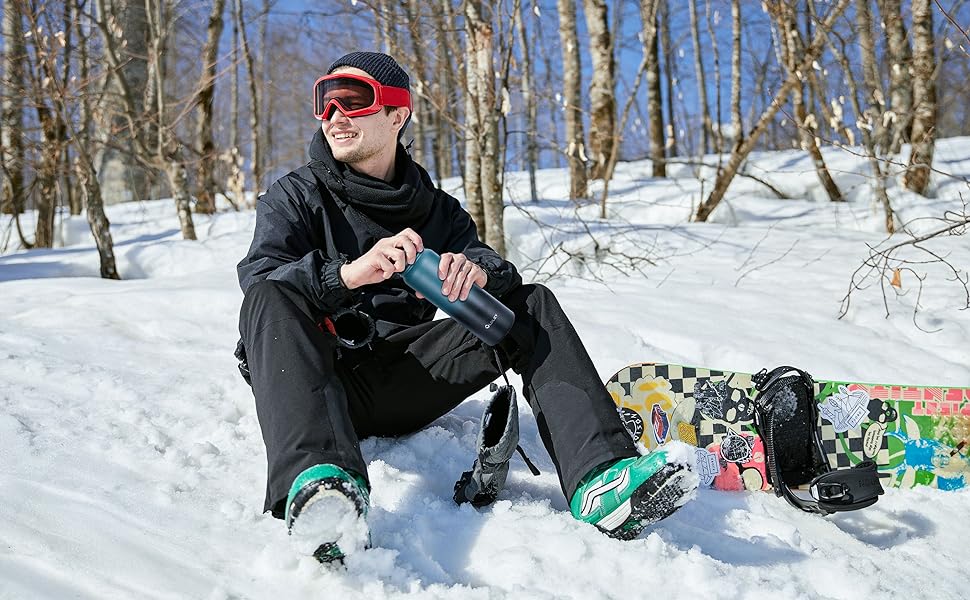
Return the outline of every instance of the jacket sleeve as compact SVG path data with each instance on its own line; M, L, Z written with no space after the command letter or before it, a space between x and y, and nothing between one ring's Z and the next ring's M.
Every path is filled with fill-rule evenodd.
M257 203L254 237L247 255L236 267L239 281L244 294L253 283L267 279L284 282L295 288L325 313L331 313L342 307L352 304L358 293L346 288L339 276L339 268L348 261L346 256L329 256L319 243L315 242L313 216L305 204L292 198L278 182Z
M448 252L462 253L470 260L482 268L488 277L484 289L499 298L521 285L522 280L515 266L501 257L496 251L486 244L480 241L475 224L469 213L462 208L457 200L449 196L452 213L452 232L448 246Z

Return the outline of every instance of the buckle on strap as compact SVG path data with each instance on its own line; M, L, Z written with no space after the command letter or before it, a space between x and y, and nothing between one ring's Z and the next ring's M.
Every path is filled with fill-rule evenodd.
M818 476L810 483L810 492L820 507L827 512L835 512L861 509L874 504L884 492L879 482L876 465L871 459L860 463L850 468L831 471Z

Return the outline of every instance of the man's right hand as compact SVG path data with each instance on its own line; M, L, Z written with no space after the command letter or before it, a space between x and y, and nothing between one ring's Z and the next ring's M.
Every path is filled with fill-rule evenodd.
M365 285L377 283L389 279L394 273L403 272L408 265L413 263L418 252L424 249L422 238L412 228L407 228L396 235L379 240L369 251L359 258L342 266L339 275L348 289L354 289Z

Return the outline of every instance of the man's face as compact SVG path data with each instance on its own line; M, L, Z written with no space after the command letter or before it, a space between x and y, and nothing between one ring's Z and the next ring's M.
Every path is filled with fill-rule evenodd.
M322 120L322 130L337 160L352 166L396 147L397 141L397 133L400 129L407 114L407 109L397 109L388 114L385 108L371 115L348 118L338 109L331 115L331 119ZM339 67L333 73L347 73L370 77L371 75L360 69L349 67Z

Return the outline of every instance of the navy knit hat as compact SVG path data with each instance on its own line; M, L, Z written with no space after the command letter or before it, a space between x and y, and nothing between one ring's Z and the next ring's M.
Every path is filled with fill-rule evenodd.
M327 74L331 73L339 67L353 67L367 72L371 77L382 85L401 88L409 90L409 76L397 62L389 55L375 52L360 51L347 54L338 59L330 65ZM411 119L409 115L398 135L399 140Z

